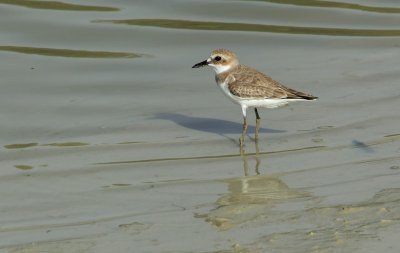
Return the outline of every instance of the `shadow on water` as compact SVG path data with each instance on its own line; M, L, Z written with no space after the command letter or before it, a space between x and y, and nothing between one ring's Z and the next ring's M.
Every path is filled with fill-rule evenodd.
M353 139L352 144L354 147L359 149L367 153L373 153L376 151L373 148L364 142L358 140L354 140Z
M242 123L238 123L230 121L219 119L203 117L194 117L181 114L173 113L160 113L153 117L156 119L162 119L171 121L183 127L191 129L200 131L214 133L226 137L225 134L240 134L242 130ZM282 133L287 131L281 130L271 129L265 128L260 128L260 133ZM248 132L253 133L255 132L255 126L248 126Z

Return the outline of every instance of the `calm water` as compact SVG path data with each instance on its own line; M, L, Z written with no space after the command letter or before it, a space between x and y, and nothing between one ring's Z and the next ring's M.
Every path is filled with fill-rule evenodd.
M235 1L227 0L213 1L187 0L117 1L105 0L50 2L35 0L0 0L0 89L0 193L0 252L298 252L399 252L400 244L397 238L400 231L400 114L398 108L400 104L400 4L395 0L301 1ZM263 128L258 146L247 137L244 154L240 155L238 144L242 120L240 107L227 100L216 87L211 69L191 69L192 65L207 58L211 50L222 47L234 50L243 64L254 66L290 87L318 96L319 101L295 104L278 110L260 110ZM256 120L250 110L249 122L253 126ZM250 127L250 137L254 132L254 127Z

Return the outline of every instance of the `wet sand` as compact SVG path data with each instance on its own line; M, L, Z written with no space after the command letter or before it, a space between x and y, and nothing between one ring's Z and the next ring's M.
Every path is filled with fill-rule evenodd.
M399 103L400 15L395 1L302 1L216 1L84 1L62 2L0 0L1 43L0 142L0 190L2 198L0 206L0 252L319 252L398 252L400 248L397 238L400 231L400 122ZM276 110L261 109L262 127L258 146L252 140L255 118L249 109L250 132L242 155L238 145L242 121L240 107L227 100L215 85L211 69L190 69L193 64L205 59L211 50L221 46L235 51L242 63L255 67L290 87L318 96L317 102L298 103Z

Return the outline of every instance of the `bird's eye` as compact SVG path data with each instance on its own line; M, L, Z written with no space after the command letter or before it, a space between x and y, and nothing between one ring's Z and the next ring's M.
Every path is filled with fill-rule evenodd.
M220 61L221 59L221 57L220 56L216 56L214 59L217 61Z

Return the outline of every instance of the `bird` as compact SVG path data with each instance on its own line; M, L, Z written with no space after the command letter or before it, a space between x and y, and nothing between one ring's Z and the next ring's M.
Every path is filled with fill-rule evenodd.
M300 101L308 101L317 100L318 97L289 88L277 81L253 68L240 64L237 55L228 49L217 49L212 51L209 58L192 66L192 68L198 68L206 66L212 67L215 72L215 79L217 84L226 96L241 106L243 118L243 123L242 134L239 140L240 146L244 145L244 139L247 132L248 125L246 119L247 108L251 107L254 108L256 119L255 141L257 142L259 137L260 117L257 108L276 108L284 106L291 102Z

